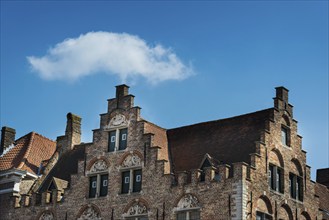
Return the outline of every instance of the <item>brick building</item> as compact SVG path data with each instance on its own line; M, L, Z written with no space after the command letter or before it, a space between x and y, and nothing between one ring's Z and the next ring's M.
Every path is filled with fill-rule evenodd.
M51 158L40 159L39 170L28 190L23 193L9 191L1 195L0 219L113 219L139 220L186 219L192 220L201 219L205 220L234 219L308 219L329 219L329 202L328 169L318 170L318 182L310 181L310 168L306 163L306 152L302 150L302 137L297 134L297 122L293 117L293 106L288 103L288 90L283 87L276 88L276 95L274 99L274 107L244 115L171 129L164 129L140 117L140 108L134 105L134 96L130 94L126 85L121 85L116 87L116 97L108 100L108 111L100 116L100 126L93 131L93 141L89 143L81 143L81 118L71 113L67 115L66 135L57 137L55 151L50 152ZM0 156L0 162L16 148L19 142L18 140ZM7 185L0 183L1 189L5 190ZM0 176L9 169L1 169Z

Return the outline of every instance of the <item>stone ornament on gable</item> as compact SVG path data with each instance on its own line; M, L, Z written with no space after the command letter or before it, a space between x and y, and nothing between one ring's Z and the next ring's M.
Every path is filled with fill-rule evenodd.
M114 127L125 126L129 125L128 124L128 123L124 115L120 114L115 115L110 121L109 124L103 127L104 130L108 130Z
M131 207L129 209L127 213L128 216L133 216L138 215L147 214L147 209L145 205L140 204L136 204Z
M138 155L134 154L130 154L127 156L126 157L122 164L123 167L132 167L141 166L141 159Z
M53 214L50 212L45 212L40 216L39 220L53 220L54 218Z
M102 218L100 217L98 212L92 207L87 207L89 208L86 208L84 212L82 214L78 219L79 220L101 220Z
M199 203L197 198L194 196L190 194L186 195L179 201L178 206L178 207L176 208L181 209L195 208L199 207Z
M99 160L95 162L92 166L90 170L90 172L97 172L104 171L108 169L108 167L105 161L103 160Z

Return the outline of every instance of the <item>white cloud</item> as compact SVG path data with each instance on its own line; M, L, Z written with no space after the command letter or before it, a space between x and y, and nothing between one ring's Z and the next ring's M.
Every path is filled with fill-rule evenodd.
M36 72L44 79L49 80L68 80L73 81L84 76L104 72L117 75L124 82L129 79L135 79L139 77L143 77L149 82L153 84L167 80L181 80L186 78L193 74L193 70L191 65L185 65L179 58L170 48L166 48L161 45L150 46L142 39L137 36L124 33L96 32L90 32L75 38L67 39L60 43L49 49L46 55L41 57L29 56L27 58L33 69Z

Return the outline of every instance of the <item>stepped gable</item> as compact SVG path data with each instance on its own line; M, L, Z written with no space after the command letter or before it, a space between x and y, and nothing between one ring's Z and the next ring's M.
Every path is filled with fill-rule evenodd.
M206 153L218 161L229 164L236 162L243 162L250 163L250 154L256 152L256 146L255 141L261 141L260 137L261 131L265 130L266 121L270 118L274 109L272 108L248 114L225 119L201 123L183 127L171 129L167 130L169 151L171 156L173 169L174 172L181 171L188 171L194 169L198 169Z
M14 145L9 151L4 153L0 158L0 171L6 170L14 168L27 171L31 173L36 175L41 162L45 160L49 160L56 150L56 142L53 141L41 135L34 132L30 132L30 133L22 137L15 141Z
M71 175L73 174L77 174L78 170L78 162L85 159L85 147L91 144L80 144L82 145L77 145L71 150L66 152L62 155L61 156L56 164L49 173L44 181L38 191L43 192L47 191L48 188L50 184L53 179L53 177L58 178L62 180L68 181L68 187L70 187Z

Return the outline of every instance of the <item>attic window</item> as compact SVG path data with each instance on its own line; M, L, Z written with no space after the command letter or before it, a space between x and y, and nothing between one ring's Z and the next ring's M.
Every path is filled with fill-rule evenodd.
M290 146L290 131L288 127L282 126L281 129L281 141L284 146Z
M117 129L109 132L109 138L108 147L108 151L111 152L121 150L125 150L127 146L127 137L128 129L126 128L122 128L124 129Z
M208 158L205 158L203 163L201 167L200 168L201 172L200 177L200 182L204 182L205 180L205 168L209 167L213 166L212 165Z

